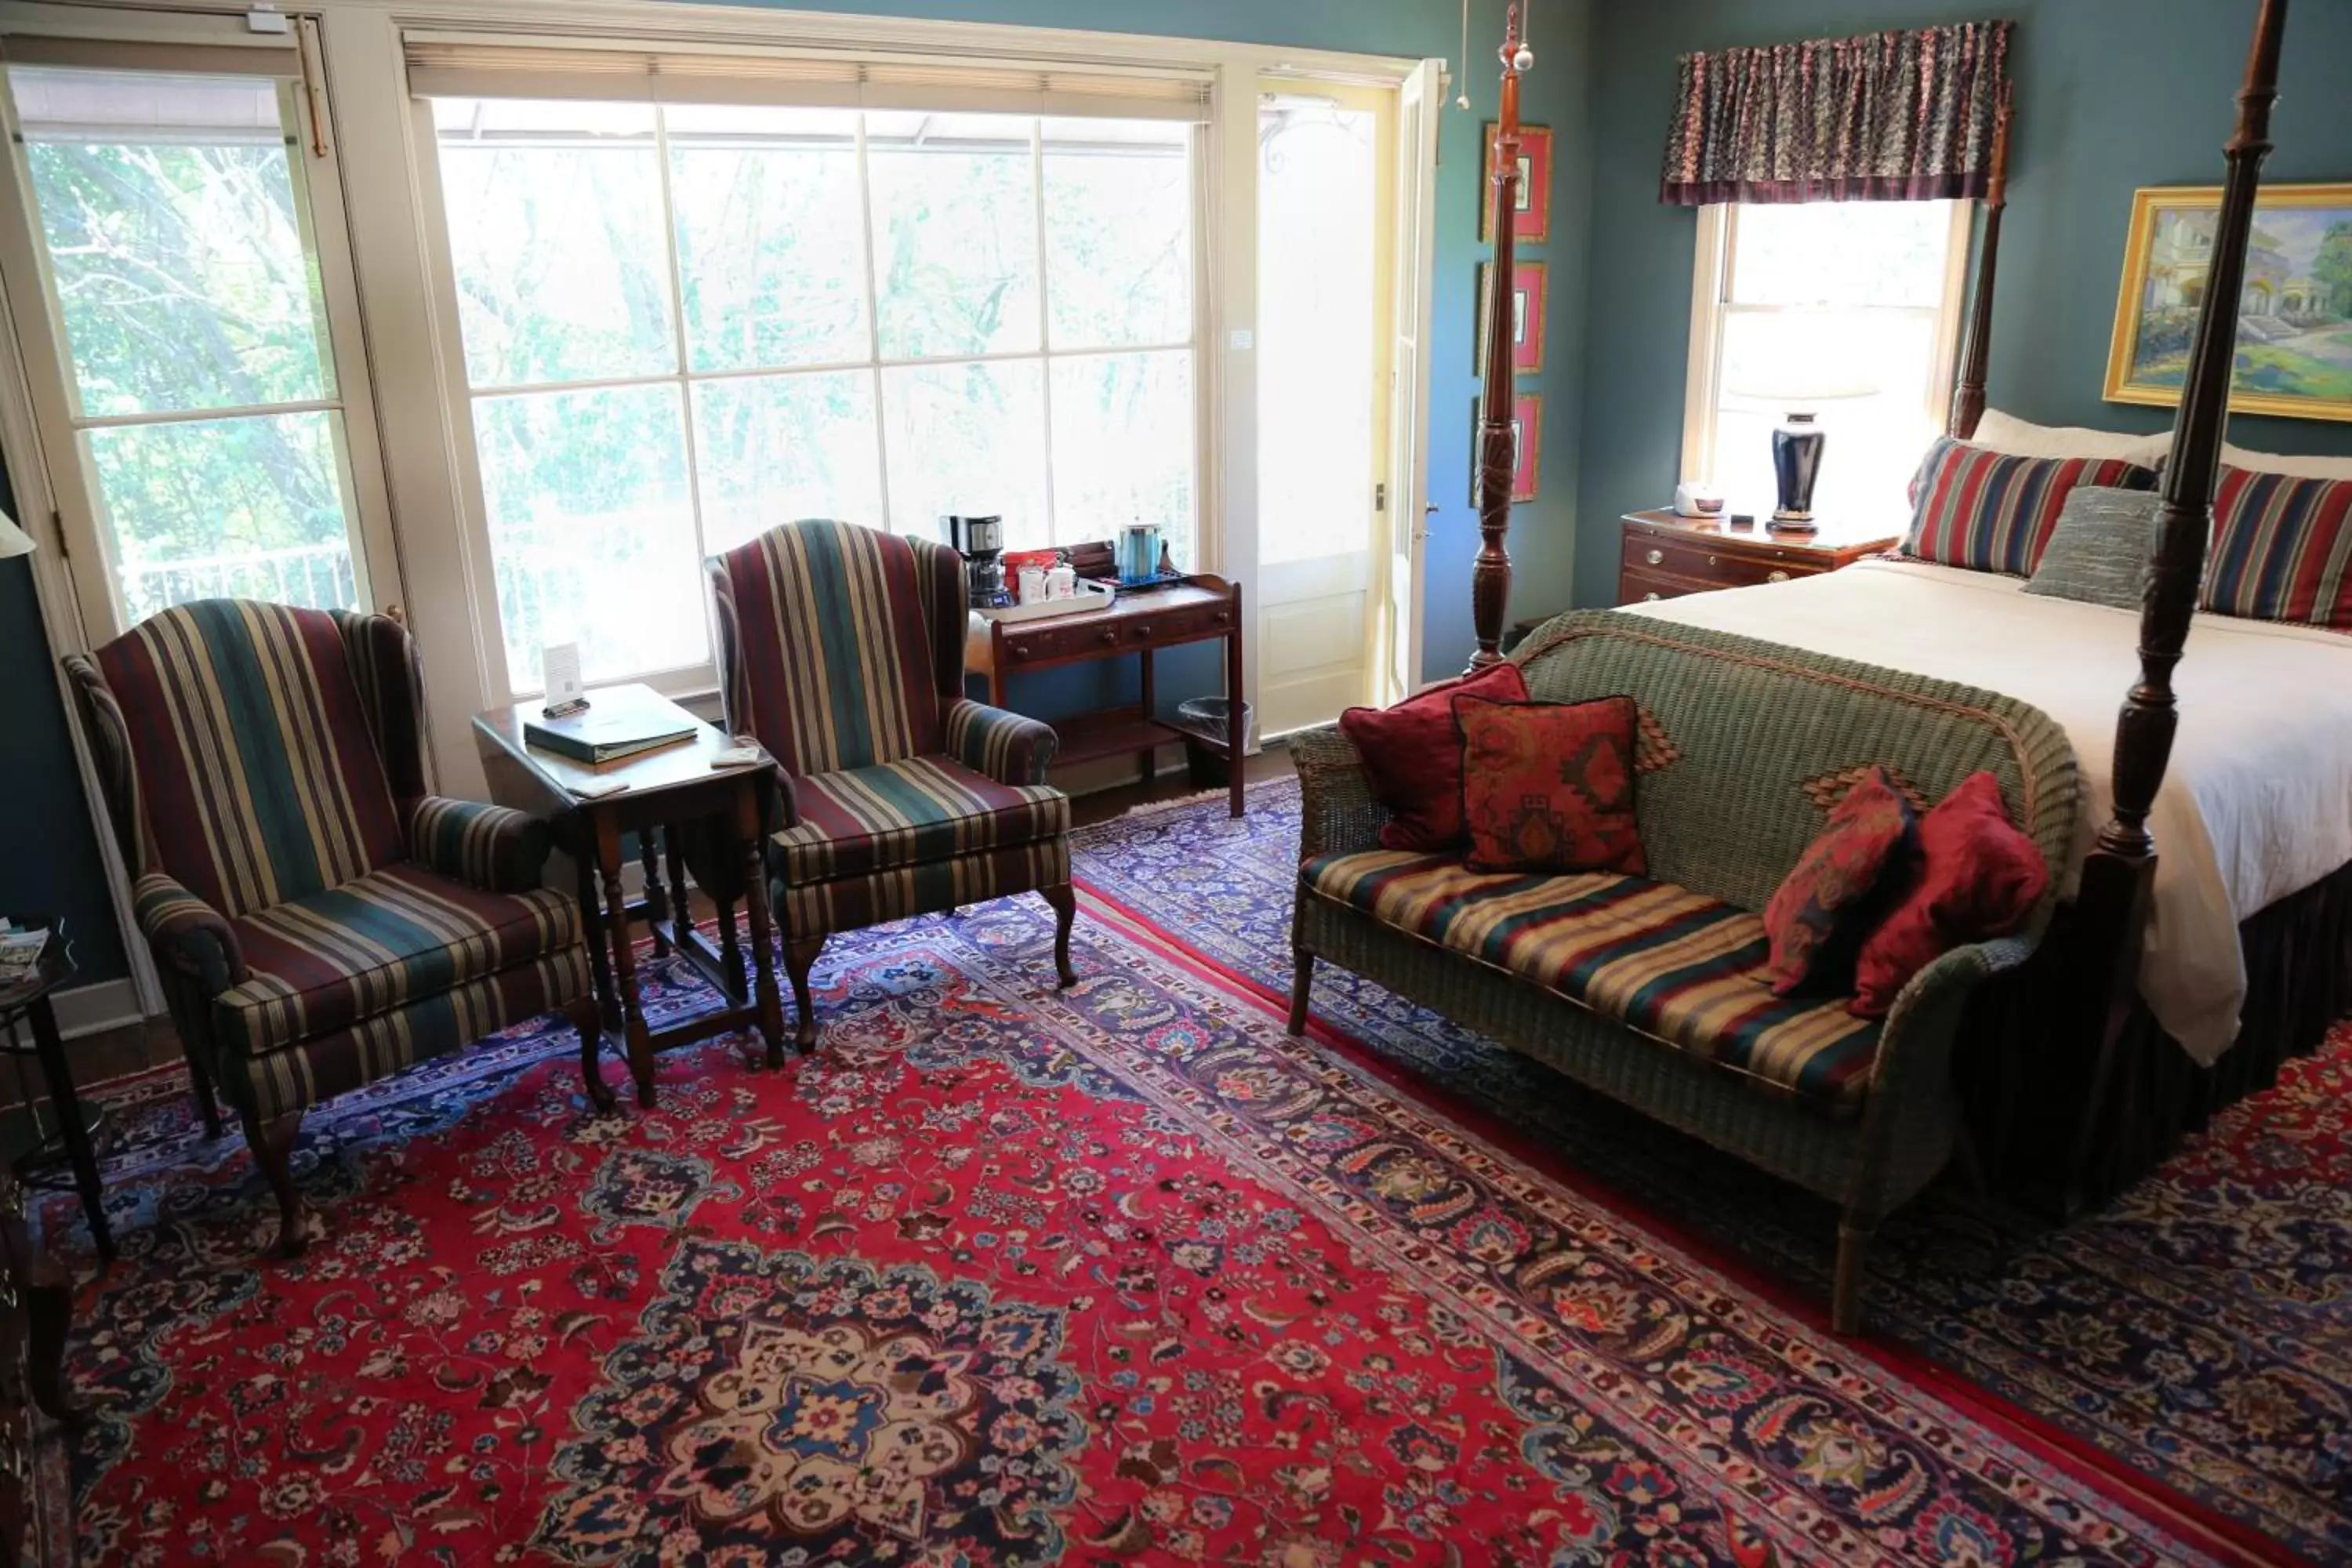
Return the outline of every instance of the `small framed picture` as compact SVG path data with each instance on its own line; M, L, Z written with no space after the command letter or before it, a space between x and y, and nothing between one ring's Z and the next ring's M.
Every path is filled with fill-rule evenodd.
M1553 132L1547 127L1523 125L1520 130L1519 174L1513 235L1519 241L1545 242L1549 236L1549 190L1553 155ZM1495 141L1498 126L1493 121L1482 126L1486 182L1481 188L1480 241L1492 240L1492 189L1495 172Z
M1530 502L1538 498L1539 477L1542 405L1541 395L1521 393L1512 398L1511 430L1513 443L1512 502ZM1474 398L1472 420L1471 506L1477 507L1481 448L1480 404Z
M1548 290L1548 263L1538 261L1515 262L1512 286L1513 315L1512 362L1514 374L1537 374L1543 369ZM1488 349L1490 287L1493 263L1481 263L1478 272L1477 296L1480 319L1476 341L1477 360L1473 374L1484 374Z

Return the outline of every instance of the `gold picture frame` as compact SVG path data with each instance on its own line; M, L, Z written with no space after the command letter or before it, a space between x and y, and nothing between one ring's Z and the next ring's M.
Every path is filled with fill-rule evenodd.
M2238 357L2230 402L2231 412L2352 422L2352 183L2265 185L2258 195L2242 308ZM2143 187L2135 192L2103 395L2110 402L2177 406L2206 267L2199 240L2209 249L2221 187Z

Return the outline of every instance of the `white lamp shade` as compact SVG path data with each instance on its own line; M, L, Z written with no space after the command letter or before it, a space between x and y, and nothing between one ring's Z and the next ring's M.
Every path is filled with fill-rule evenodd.
M1723 344L1722 390L1727 395L1785 408L1804 409L1822 402L1871 396L1877 391L1864 321L1843 313L1801 310L1735 312L1727 322Z
M37 546L35 540L27 534L4 511L0 511L0 560L32 553Z

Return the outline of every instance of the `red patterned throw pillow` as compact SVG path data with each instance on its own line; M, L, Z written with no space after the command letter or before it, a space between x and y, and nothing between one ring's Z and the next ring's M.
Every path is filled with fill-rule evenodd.
M1850 976L1858 948L1885 905L1882 897L1892 874L1900 871L1915 834L1915 813L1882 767L1871 767L1832 810L1823 831L1814 838L1773 894L1763 914L1769 948L1768 969L1775 994L1785 995L1802 989L1842 990Z
M1359 752L1373 795L1393 816L1381 829L1380 843L1389 849L1436 852L1457 847L1465 835L1462 810L1462 752L1450 704L1455 695L1473 695L1513 701L1524 700L1528 694L1519 666L1506 662L1467 678L1437 685L1388 709L1349 708L1339 716L1339 728Z
M1494 700L1464 692L1451 699L1460 739L1464 817L1471 840L1465 865L1474 871L1557 873L1597 870L1643 876L1648 869L1634 815L1638 708L1633 698L1622 696L1573 704Z
M1918 820L1916 853L1906 859L1889 914L1864 940L1857 958L1855 994L1850 1011L1861 1016L1883 1016L1916 973L1952 947L2012 932L2029 917L2046 888L2049 870L2036 845L2009 821L1994 775L1981 771L1971 775Z

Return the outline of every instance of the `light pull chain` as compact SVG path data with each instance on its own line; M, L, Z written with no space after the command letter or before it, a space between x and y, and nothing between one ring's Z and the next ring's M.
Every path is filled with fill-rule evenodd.
M1472 107L1466 89L1468 76L1468 39L1470 25L1470 0L1461 0L1461 51L1459 56L1461 89L1456 100L1457 109L1466 111Z

